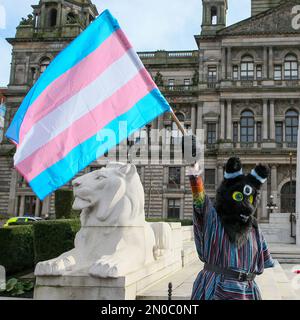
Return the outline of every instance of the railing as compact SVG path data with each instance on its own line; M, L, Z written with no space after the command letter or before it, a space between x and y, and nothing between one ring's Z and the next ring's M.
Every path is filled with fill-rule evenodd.
M212 88L212 89L216 88L217 82L208 82L207 86L208 88Z
M176 57L174 58L183 57L191 57L193 56L193 52L189 51L183 52L181 51L177 51L179 52L168 52L168 57Z
M177 92L181 92L194 91L192 90L197 89L197 87L192 85L169 85L167 86L163 86L162 89L169 92L175 91Z
M188 58L198 58L198 51L194 50L196 51L160 51L150 52L152 51L146 52L138 52L139 57L142 59L151 59L162 58L169 59Z
M146 52L142 53L138 53L139 57L142 58L153 58L155 57L155 53L153 52Z
M243 148L253 148L254 146L254 142L240 142L240 147Z

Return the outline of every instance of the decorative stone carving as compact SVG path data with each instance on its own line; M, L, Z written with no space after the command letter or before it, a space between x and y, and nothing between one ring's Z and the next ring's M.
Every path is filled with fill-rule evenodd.
M262 115L262 104L258 102L252 101L248 102L244 101L240 101L236 102L233 102L232 107L232 111L234 116L240 116L242 111L246 109L249 109L253 111L256 116L258 116Z
M286 112L290 109L292 108L298 110L299 112L299 101L297 100L292 101L290 100L275 100L276 115L285 116Z
M300 30L295 30L292 26L291 19L292 21L292 7L296 5L294 1L289 1L271 10L269 10L264 13L254 16L251 18L243 21L230 27L221 30L218 34L223 35L231 35L229 36L238 35L266 34L287 33L291 33L295 34L300 32Z
M30 14L26 17L28 18L22 18L21 23L20 21L20 26L33 26L34 22L34 18L32 14Z
M162 86L164 85L163 81L163 77L161 73L159 72L157 72L155 76L154 80L157 85L158 86Z
M192 81L193 86L198 86L199 82L199 73L198 69L196 69L193 76Z
M81 210L81 228L75 239L75 248L54 259L38 263L35 270L35 276L47 276L70 275L91 276L103 278L115 278L123 276L140 269L162 257L168 258L168 254L172 254L172 232L168 223L158 223L150 224L145 222L144 203L144 191L135 166L115 163L106 167L77 178L73 181L75 201L72 207L76 210Z

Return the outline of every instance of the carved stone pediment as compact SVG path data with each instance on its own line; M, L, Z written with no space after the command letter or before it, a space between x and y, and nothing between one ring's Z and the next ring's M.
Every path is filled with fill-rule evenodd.
M296 5L300 5L300 0L291 0L285 2L277 7L266 11L252 17L241 22L228 27L219 31L217 35L238 35L279 34L300 34L300 29L295 30L292 25L292 20L295 15L296 14L292 14L292 8Z

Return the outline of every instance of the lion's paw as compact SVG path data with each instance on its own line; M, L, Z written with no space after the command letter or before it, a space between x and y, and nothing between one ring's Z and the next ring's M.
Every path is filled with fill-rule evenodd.
M53 275L51 276L61 275L66 271L70 271L75 263L74 258L72 257L67 257L65 258L57 259L41 262L38 263L35 270L35 275L40 276Z
M124 261L125 260L120 257L108 256L104 256L96 262L92 266L89 271L90 275L97 277L106 278L116 278L122 276L127 271L125 265L124 266Z

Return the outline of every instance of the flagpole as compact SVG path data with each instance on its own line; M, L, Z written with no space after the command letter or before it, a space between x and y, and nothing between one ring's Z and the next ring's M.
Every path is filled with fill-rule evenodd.
M187 134L187 133L177 117L174 112L172 108L171 107L171 111L170 111L172 118L176 124L178 128L181 132L183 135L184 136L188 135Z

